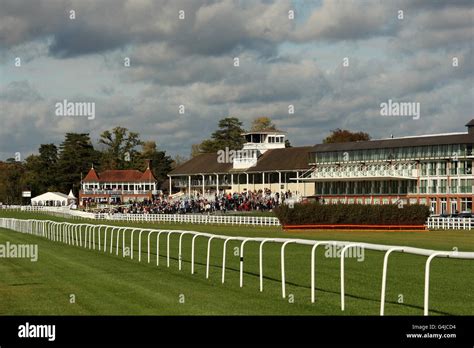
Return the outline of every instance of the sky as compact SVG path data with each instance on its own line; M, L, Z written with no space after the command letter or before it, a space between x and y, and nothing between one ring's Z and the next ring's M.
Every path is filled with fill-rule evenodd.
M209 137L220 119L230 116L239 118L247 130L255 117L268 116L284 132L294 147L320 143L333 129L340 128L367 132L374 138L465 131L464 125L474 117L473 58L474 23L474 1L456 0L303 0L299 1L243 0L0 0L0 160L4 160L19 152L23 158L37 151L40 144L61 143L66 132L86 132L96 144L101 132L120 126L139 133L143 140L154 140L160 149L172 155L190 156L191 146ZM95 103L95 117L60 117L56 115L56 103L65 101ZM381 115L381 104L389 101L420 104L420 117ZM289 113L289 105L294 105L294 113ZM184 113L179 112L180 105L184 105Z

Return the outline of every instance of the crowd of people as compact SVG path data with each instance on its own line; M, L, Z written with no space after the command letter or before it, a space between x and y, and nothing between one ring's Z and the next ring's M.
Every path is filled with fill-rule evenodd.
M213 197L198 194L190 197L174 197L176 198L161 196L156 197L152 200L134 201L121 203L97 210L98 212L107 213L151 214L175 214L198 213L206 214L215 213L258 211L269 211L281 204L286 200L292 198L292 194L290 191L272 193L269 189L255 191L248 191L240 193L215 193Z

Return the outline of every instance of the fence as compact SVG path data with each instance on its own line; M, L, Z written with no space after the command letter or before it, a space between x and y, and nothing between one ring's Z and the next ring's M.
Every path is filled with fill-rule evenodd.
M429 217L427 221L427 225L429 229L465 229L469 230L474 229L474 219L470 218L457 218L435 217Z
M139 222L157 222L180 223L207 224L243 225L258 226L281 226L277 217L254 216L216 215L190 214L121 214L93 213L70 209L67 207L26 206L1 206L0 208L14 210L41 212L49 213L50 214L67 218L105 220ZM470 230L474 229L474 218L456 218L428 217L426 224L429 229L465 229Z
M211 243L214 239L224 240L223 250L221 283L225 282L227 243L232 240L241 242L239 250L240 262L239 272L240 278L240 287L243 287L244 251L245 243L254 242L259 243L259 271L260 291L263 291L263 248L265 243L275 243L280 244L281 280L281 288L282 298L286 298L285 263L285 247L291 243L305 245L311 248L311 282L310 287L311 303L315 303L316 261L316 251L318 246L325 245L331 245L342 247L340 258L340 292L341 310L345 311L345 268L344 263L346 251L351 248L357 247L375 251L385 252L382 271L382 279L380 309L380 315L384 315L388 259L391 253L398 252L428 257L425 264L424 301L424 316L428 315L429 301L430 263L436 257L463 259L474 259L474 252L444 251L439 251L409 247L338 241L321 241L300 239L243 237L233 237L192 231L145 229L133 227L114 226L94 224L78 224L66 222L58 222L47 220L0 218L0 226L14 231L31 234L71 245L106 252L113 253L114 233L116 231L115 242L115 255L119 255L120 234L122 238L122 257L134 258L133 252L135 248L134 237L136 231L138 235L138 261L141 262L142 256L142 234L146 232L147 260L150 264L150 238L155 232L156 236L156 263L159 267L160 235L166 234L166 253L167 267L170 267L170 235L179 234L178 257L180 271L182 263L182 241L184 235L192 235L191 250L191 274L194 274L195 241L198 237L207 238L206 271L206 278L209 278ZM130 253L126 255L126 237L129 237ZM110 245L107 249L108 233L110 237Z
M66 217L102 220L141 222L157 222L180 223L207 224L241 225L262 226L281 226L277 217L255 216L216 215L194 214L122 214L118 213L114 214L85 212L78 210L73 210L66 207L27 206L8 206L3 209L39 212L43 212L58 216Z

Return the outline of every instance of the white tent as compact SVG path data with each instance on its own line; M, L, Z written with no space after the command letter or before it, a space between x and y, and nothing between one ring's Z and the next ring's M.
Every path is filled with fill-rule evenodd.
M67 206L68 204L68 196L62 193L58 192L47 192L43 194L42 194L31 199L31 204L34 206Z

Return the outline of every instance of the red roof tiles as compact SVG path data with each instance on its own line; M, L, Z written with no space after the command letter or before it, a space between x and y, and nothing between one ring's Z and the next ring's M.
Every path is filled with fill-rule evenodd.
M107 170L102 172L98 175L93 168L92 168L84 179L83 181L88 182L137 182L156 181L154 176L150 169L148 169L143 173L137 170Z

